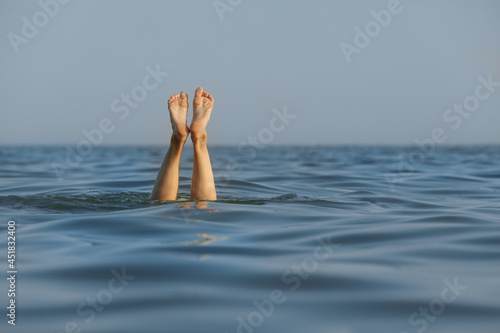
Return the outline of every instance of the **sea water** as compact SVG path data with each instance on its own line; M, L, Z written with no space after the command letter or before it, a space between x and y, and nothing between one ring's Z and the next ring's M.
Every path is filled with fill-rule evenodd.
M187 332L304 332L313 333L462 332L499 333L500 329L500 146L442 147L426 151L413 147L274 147L244 152L235 147L209 147L216 180L218 200L213 202L193 202L189 200L193 156L191 147L185 147L181 162L178 202L153 202L148 198L167 147L94 147L93 151L77 160L68 160L66 147L31 147L5 146L0 148L0 191L2 274L7 277L8 221L14 221L16 241L15 326L8 324L9 281L3 278L0 287L2 310L0 331L21 333L68 332Z

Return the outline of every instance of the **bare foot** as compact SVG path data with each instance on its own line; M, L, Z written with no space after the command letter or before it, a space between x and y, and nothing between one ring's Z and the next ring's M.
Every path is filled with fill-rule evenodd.
M210 118L211 112L213 108L213 104L214 100L211 94L209 94L203 90L200 86L195 93L195 97L193 101L193 117L192 122L190 128L192 135L192 139L206 134L205 130L207 125Z
M185 91L180 94L176 94L172 95L168 101L168 105L173 133L173 135L178 137L180 139L186 139L189 134L189 129L186 123L187 121L188 103L187 99L188 97Z

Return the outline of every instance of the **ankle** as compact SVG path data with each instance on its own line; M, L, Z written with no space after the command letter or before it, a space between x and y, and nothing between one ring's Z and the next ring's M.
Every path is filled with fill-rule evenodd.
M206 131L196 132L191 131L191 138L193 142L193 144L201 143L202 144L206 144L207 139L207 135Z
M171 137L171 145L182 146L183 146L185 142L187 139L188 135L182 135L178 133L173 133Z

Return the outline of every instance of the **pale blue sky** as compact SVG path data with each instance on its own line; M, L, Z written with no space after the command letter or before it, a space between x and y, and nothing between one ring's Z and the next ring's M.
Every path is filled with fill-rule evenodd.
M390 23L374 32L369 44L347 62L339 44L343 42L354 45L355 26L364 30L367 23L374 20L371 11L386 10L391 1L271 0L219 0L236 5L219 17L212 0L106 0L74 0L59 7L58 12L45 23L38 1L0 0L0 105L1 111L0 144L75 144L85 138L81 130L97 128L102 118L109 118L115 126L113 132L102 135L104 144L167 144L171 132L166 105L169 95L185 89L191 97L199 84L215 96L215 107L209 129L210 143L236 145L270 126L274 108L296 115L283 130L274 134L270 144L407 144L430 137L433 128L442 128L448 136L446 144L500 143L500 86L480 103L479 107L454 130L457 120L447 122L442 118L447 109L474 94L481 75L500 82L500 1L489 0L401 0L398 14L392 14ZM157 67L170 74L122 120L110 105L122 95L143 84L147 66ZM33 23L33 14L42 28L15 52L11 41L13 34L23 38L23 16ZM482 97L489 91L482 87ZM41 0L49 4L56 0Z

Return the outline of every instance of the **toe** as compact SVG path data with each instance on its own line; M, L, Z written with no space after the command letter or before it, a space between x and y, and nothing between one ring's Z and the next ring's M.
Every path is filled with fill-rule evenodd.
M203 92L203 89L204 88L201 87L197 88L197 89L195 93L195 96L200 97L198 96L202 96Z
M187 92L182 91L180 95L179 105L184 108L186 108L188 107L188 103L187 99L188 97L186 93Z

